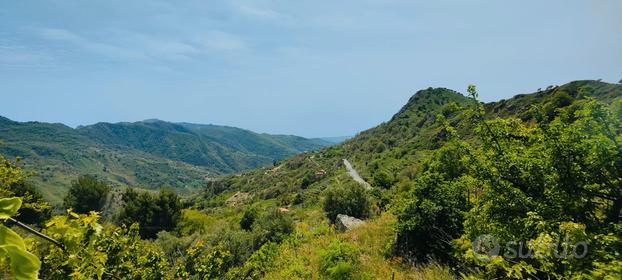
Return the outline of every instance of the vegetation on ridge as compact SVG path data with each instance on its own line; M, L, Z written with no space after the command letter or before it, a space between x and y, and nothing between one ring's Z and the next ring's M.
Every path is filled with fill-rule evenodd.
M115 279L120 277L135 279L388 279L524 279L619 279L622 275L621 179L622 175L622 86L593 81L579 81L489 104L478 102L475 87L469 87L469 97L446 89L427 89L419 92L388 122L364 132L343 143L314 152L302 153L268 167L231 175L207 183L199 194L179 197L172 193L163 199L137 189L119 193L123 202L116 205L118 211L104 219L94 212L87 214L62 214L38 223L44 232L66 245L64 250L43 240L27 238L23 247L41 259L40 274L49 279ZM365 219L365 225L340 233L332 224L333 217L342 212ZM10 190L23 176L17 166L7 161L8 168L0 169L1 189ZM373 188L369 191L356 185L343 166L343 158L348 159ZM140 213L172 213L170 222L147 217L163 216ZM0 263L0 271L10 271L10 264ZM136 210L143 205L150 205L148 210Z
M182 123L178 124L155 120L132 123L100 123L75 129L59 124L32 122L22 123L0 118L0 153L13 157L21 157L25 168L38 174L27 179L37 187L46 199L58 205L74 179L83 174L94 175L112 185L151 188L169 187L184 191L204 185L206 178L211 179L220 175L270 165L276 160L304 151L316 150L329 144L328 142L292 136L260 134L237 128L212 125L203 125Z

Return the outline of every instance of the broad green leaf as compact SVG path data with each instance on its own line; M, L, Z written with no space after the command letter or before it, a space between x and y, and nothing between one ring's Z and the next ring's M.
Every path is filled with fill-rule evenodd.
M36 256L25 250L25 246L21 237L7 227L0 225L0 251L1 255L7 255L10 259L11 272L14 279L19 280L34 279L38 279L38 273L40 266L40 261Z
M11 198L4 198L0 199L0 219L6 219L10 217L15 215L21 206L22 202L22 199L17 197L13 197Z
M1 225L0 226L0 246L8 245L15 246L23 250L25 250L25 245L22 238L16 233L10 229L5 226Z

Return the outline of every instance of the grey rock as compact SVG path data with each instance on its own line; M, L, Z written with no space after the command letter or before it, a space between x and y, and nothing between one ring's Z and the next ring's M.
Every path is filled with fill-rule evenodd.
M335 222L336 226L339 230L346 231L353 229L365 223L365 222L357 218L341 214L338 214Z

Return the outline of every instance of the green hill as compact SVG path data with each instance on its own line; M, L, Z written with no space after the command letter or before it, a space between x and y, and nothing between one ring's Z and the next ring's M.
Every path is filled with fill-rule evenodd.
M36 172L32 179L50 201L58 202L69 182L80 174L91 174L99 176L116 185L129 185L147 188L156 188L168 186L180 189L202 186L205 178L270 165L275 161L300 152L318 149L330 143L293 136L259 134L246 130L230 127L211 125L179 124L153 120L131 123L99 123L74 129L64 125L35 122L17 122L4 118L0 118L0 153L10 157L21 157L27 170Z
M94 216L54 217L46 232L51 233L77 232L90 244L85 251L80 243L70 242L66 252L47 244L36 243L38 255L45 255L42 275L96 275L100 271L149 279L195 278L200 279L619 279L622 274L622 180L622 86L595 81L577 81L490 103L478 102L475 87L469 87L469 96L442 87L419 90L390 120L337 145L297 154L271 165L207 180L204 187L180 199L172 191L161 191L158 195L130 190L105 197L114 206L104 206L103 212L121 213L120 218L108 214L102 231ZM31 158L52 159L74 166L96 162L106 167L147 161L143 172L179 180L183 175L167 173L175 168L154 161L174 157L177 170L186 171L208 160L205 154L214 155L220 168L230 167L230 157L220 157L219 148L246 151L257 146L258 157L279 154L286 143L306 150L305 141L295 137L258 135L232 128L148 121L129 124L99 124L74 130L61 125L34 123L21 124L2 118L3 136L10 131L5 152L31 153ZM67 254L80 254L82 259L75 263L63 262ZM47 166L31 161L25 168L37 171ZM20 132L32 139L23 143L16 135ZM242 134L246 140L231 142L232 136ZM60 145L51 138L58 138L75 146ZM118 225L137 222L141 228ZM186 149L201 151L200 155L189 154ZM223 172L205 168L203 172Z
M478 170L475 160L473 166L450 158L456 156L456 147L471 147L475 150L489 150L481 141L488 141L476 135L480 126L472 116L475 104L473 100L455 91L442 88L430 88L417 92L398 113L387 122L361 133L343 143L314 152L300 154L279 163L276 168L265 168L227 177L210 184L203 194L195 197L196 206L209 217L234 228L231 215L243 215L239 211L233 212L226 200L238 192L247 194L250 198L243 202L247 209L266 209L272 206L287 208L302 229L291 242L281 245L271 267L264 270L267 279L304 278L321 278L320 265L325 246L341 240L355 247L363 263L357 263L360 274L373 279L387 278L395 272L397 279L452 279L450 269L435 265L427 266L409 246L440 246L446 246L456 240L445 240L438 245L437 241L445 233L436 231L433 224L425 230L426 223L436 217L441 220L441 226L451 225L456 217L437 216L454 209L463 215L455 206L465 199L424 197L428 195L442 196L443 181L433 181L429 189L422 190L434 170L447 170L448 174L468 172L460 179L475 182ZM618 118L622 118L622 85L610 84L597 81L576 81L560 86L553 86L535 93L518 95L510 99L482 104L485 118L491 121L517 119L529 127L538 123L545 127L566 117L562 114L587 105L592 98L610 107ZM327 225L322 206L333 189L350 188L355 184L342 163L347 158L373 189L367 193L372 203L370 217L365 225L345 233L319 230ZM500 144L515 156L516 164L523 164L538 148L526 153L531 141L545 141L535 134L530 141L518 127L499 134L507 143ZM543 198L541 193L532 199L542 199L540 208L530 209L539 213L556 212L546 203L572 203L559 198ZM493 205L499 208L490 215L506 212L509 217L516 214L511 201ZM512 266L526 275L547 275L526 273L533 267L543 265L535 261ZM526 176L507 183L522 186L521 180L535 180L527 173L518 173L512 176ZM523 230L516 233L523 237L536 238L538 234ZM477 204L484 190L475 190L472 204ZM440 262L453 250L448 248L440 255L434 254ZM501 172L516 173L515 166L508 163L508 171L499 166ZM407 268L408 260L423 264L418 268ZM551 226L560 224L552 221L563 214L549 214ZM507 218L496 225L502 228L513 223ZM597 232L616 234L601 225ZM463 144L454 144L454 134L459 136ZM492 152L477 157L494 159ZM527 184L522 192L533 192ZM408 229L412 223L418 223L414 229ZM573 123L573 117L563 121ZM603 203L599 197L593 203ZM596 213L602 213L603 208L597 208ZM519 168L533 168L531 164ZM418 201L427 201L420 206ZM613 158L602 159L613 162ZM396 229L402 232L396 236ZM451 183L461 184L460 180Z

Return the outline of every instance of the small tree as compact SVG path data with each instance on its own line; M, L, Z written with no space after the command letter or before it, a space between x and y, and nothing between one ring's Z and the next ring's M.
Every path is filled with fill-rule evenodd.
M253 207L251 206L246 209L244 213L240 222L240 226L243 230L250 231L252 228L253 223L254 223L257 218L257 210Z
M321 261L320 271L329 279L351 279L358 278L353 276L355 276L359 262L359 253L356 248L349 244L336 239L325 249L320 251Z
M155 238L158 232L165 230L170 230L175 229L181 216L182 205L178 196L173 190L167 189L162 189L157 196L151 194L147 192L143 192L139 193L132 189L128 189L123 195L124 206L119 217L119 222L128 225L134 223L138 223L141 237L146 238Z
M64 204L65 208L72 208L77 213L87 213L90 211L101 211L105 203L108 194L110 190L110 187L104 183L89 175L79 176L77 180L73 181L71 186L67 194L64 199Z
M333 186L326 191L324 203L324 211L331 222L334 222L338 214L342 214L359 218L365 218L369 216L370 210L370 202L368 196L364 187L357 183L352 182L348 184Z
M264 244L268 242L273 242L278 243L285 239L294 229L294 224L292 218L286 213L282 213L276 208L271 208L265 211L253 224L252 227L255 238L255 248L259 248Z
M380 168L374 172L373 175L373 182L375 186L387 189L391 187L393 183L394 179L392 174L387 170L383 168Z

